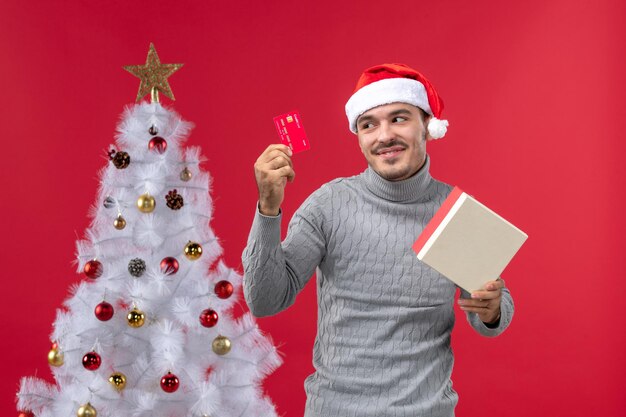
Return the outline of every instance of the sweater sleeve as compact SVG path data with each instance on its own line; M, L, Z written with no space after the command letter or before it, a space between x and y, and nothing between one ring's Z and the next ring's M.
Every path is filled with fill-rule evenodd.
M262 215L257 208L246 247L242 255L242 261L244 268L243 287L245 299L253 315L259 317L275 315L291 306L294 302L297 295L304 287L325 255L326 247L323 231L323 219L315 192L303 204L295 213L289 225L287 236L283 242L280 241L280 228L282 213L275 217Z
M497 326L489 327L481 321L477 313L466 312L466 317L471 326L481 335L489 337L494 337L503 333L510 324L514 313L514 305L512 297L506 285L502 290L501 304L500 305L501 313ZM470 293L464 290L461 290L461 298L470 298Z

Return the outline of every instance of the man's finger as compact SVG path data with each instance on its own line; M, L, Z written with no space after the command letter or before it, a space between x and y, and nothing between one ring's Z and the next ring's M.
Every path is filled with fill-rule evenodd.
M292 167L291 161L283 154L281 154L264 164L265 166L271 170L275 170L283 167L286 166Z
M293 169L289 166L288 165L280 168L274 171L274 174L278 177L283 177L287 178L287 180L291 182L295 177L295 173Z
M483 286L483 289L487 290L491 290L491 291L504 288L504 283L502 280L499 279L495 280L486 282Z
M501 297L501 290L497 289L499 290L487 291L476 291L471 294L471 298L474 299L487 299L487 300L496 298Z
M291 160L290 156L282 151L278 150L273 150L267 154L263 154L257 159L256 163L259 164L266 164L277 158L282 158L286 160L290 164L291 164Z
M467 312L480 314L484 314L489 312L490 311L488 308L484 307L468 307L463 306L461 309L462 311Z
M284 155L289 158L292 156L292 151L288 146L280 144L273 144L268 147L259 157L256 162L267 162L275 157L280 154Z
M488 299L492 299L501 296L501 289L504 288L504 282L498 278L497 280L489 281L484 284L481 290L478 290L471 293L471 298L477 299L481 299L485 298Z
M483 309L489 306L490 302L487 300L479 300L463 299L459 299L458 303L461 308L476 308Z
M274 150L264 157L261 163L263 164L267 164L271 163L277 159L281 161L285 161L288 164L293 167L293 164L291 159L288 155L283 152L279 150ZM273 169L283 166L283 163L277 165L275 164Z
M268 146L264 152L265 153L269 152L273 150L280 150L285 153L291 155L292 153L291 149L289 146L282 144L272 144Z

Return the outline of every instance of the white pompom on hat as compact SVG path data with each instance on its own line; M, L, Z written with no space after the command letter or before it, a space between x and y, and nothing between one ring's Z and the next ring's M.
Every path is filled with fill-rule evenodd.
M351 131L356 134L357 130L356 122L359 116L372 108L391 103L407 103L420 108L431 116L427 127L430 137L437 139L444 137L447 131L448 121L439 119L443 108L443 102L430 82L419 72L403 64L383 64L367 68L359 78L354 92L346 104L345 109Z

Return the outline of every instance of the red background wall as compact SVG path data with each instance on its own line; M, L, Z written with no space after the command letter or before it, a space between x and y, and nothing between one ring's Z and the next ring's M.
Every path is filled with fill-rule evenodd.
M621 305L625 295L623 189L626 116L624 103L626 63L624 51L626 3L618 0L503 2L494 1L382 2L300 1L240 2L190 1L29 2L5 0L0 4L0 74L2 147L1 258L3 291L0 396L2 415L13 415L15 393L21 375L50 376L46 359L52 322L69 286L81 278L73 270L74 243L88 225L87 212L95 197L98 170L106 163L104 156L124 105L134 101L139 81L121 69L123 65L143 63L151 40L164 62L185 62L185 67L169 79L177 99L173 108L197 125L188 143L202 146L214 183L215 214L212 225L223 243L227 265L238 268L256 198L252 166L259 153L276 138L272 116L299 107L313 148L294 158L298 179L289 185L284 209L287 219L310 192L329 179L359 173L366 165L343 114L343 106L363 68L382 62L404 62L419 68L432 80L447 104L444 116L452 122L446 139L429 145L434 177L463 187L526 231L531 237L504 274L518 308L511 328L499 339L480 338L468 327L460 314L453 337L456 360L453 382L460 395L458 416L595 415L624 415L625 336ZM316 326L315 289L311 283L288 312L258 321L285 353L285 364L266 380L265 388L285 417L302 415L305 399L302 382L311 371L311 352Z

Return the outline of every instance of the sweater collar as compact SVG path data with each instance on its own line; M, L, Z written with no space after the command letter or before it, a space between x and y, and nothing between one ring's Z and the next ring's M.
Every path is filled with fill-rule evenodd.
M369 166L364 173L364 177L366 188L375 195L383 199L396 202L412 202L424 199L426 197L425 193L432 179L429 172L430 158L426 154L426 159L424 164L417 173L407 179L399 181L389 181L383 178Z

